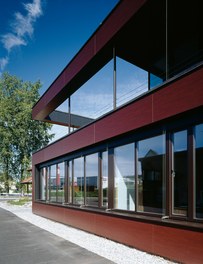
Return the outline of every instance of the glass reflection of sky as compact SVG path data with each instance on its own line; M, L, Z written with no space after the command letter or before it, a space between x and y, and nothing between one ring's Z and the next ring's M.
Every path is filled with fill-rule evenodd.
M182 151L187 149L187 131L185 130L182 131L174 133L174 150L175 152Z
M58 167L60 171L60 176L63 177L64 177L65 173L64 172L64 166L65 168L64 163L60 163L59 165L58 163Z
M165 135L162 135L154 137L139 141L138 144L138 156L139 158L144 157L148 154L149 151L153 151L158 154L165 154Z
M116 165L119 170L121 174L121 175L125 176L134 175L134 144L132 143L133 144L129 144L119 147L115 148L114 153L115 157L115 161Z
M83 167L84 163L83 162L84 158L80 157L82 158L78 158L74 160L74 177L84 177L84 172Z
M86 175L87 177L96 176L98 175L98 154L96 154L98 153L86 156Z
M50 168L50 174L51 178L55 178L56 176L56 165L52 165Z
M136 97L145 92L148 90L148 73L144 70L128 62L117 57L116 59L117 67L117 106L121 105Z
M199 124L201 125L197 125L195 128L195 134L196 148L198 148L203 147L203 124Z

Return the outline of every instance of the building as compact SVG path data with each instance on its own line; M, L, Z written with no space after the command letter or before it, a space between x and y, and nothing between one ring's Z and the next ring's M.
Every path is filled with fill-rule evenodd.
M202 5L201 1L177 0L121 0L57 78L33 108L33 119L45 121L67 126L68 135L35 153L33 157L33 212L43 216L125 244L151 253L184 263L203 263L203 123L203 60ZM91 98L96 98L95 108L100 107L96 117L82 110L93 103L89 100L88 93L94 94ZM67 113L56 110L67 98ZM79 102L81 106L80 113L74 112L74 102ZM104 101L108 102L109 98L113 100L108 109L100 104ZM107 93L111 91L111 96Z

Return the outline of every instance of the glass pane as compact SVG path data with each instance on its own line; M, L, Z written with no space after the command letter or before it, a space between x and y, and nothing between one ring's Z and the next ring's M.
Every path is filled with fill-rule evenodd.
M74 162L74 173L73 198L73 202L74 204L78 204L83 205L84 203L84 158L80 157L82 158L75 159Z
M40 171L40 199L42 200L46 200L46 168L42 168Z
M90 79L75 92L71 97L71 113L94 119L95 119L108 112L112 110L113 106L113 61L111 60Z
M64 163L61 163L57 165L57 173L56 177L57 193L57 202L62 203L63 203L65 199L64 198L64 188L65 178Z
M115 165L114 169L115 177L114 198L114 208L118 209L129 210L135 210L135 176L134 169L135 165L134 148L134 144L128 144L114 149L114 155Z
M196 176L195 180L196 190L196 217L199 218L203 218L203 124L202 124L195 127L195 133L196 151Z
M175 133L174 132L173 145L174 152L173 157L173 213L175 214L187 216L188 202L188 186L187 165L187 131L185 130Z
M148 91L148 72L128 62L117 57L116 59L117 67L117 100L116 105L119 106L131 100Z
M170 0L168 3L168 54L169 78L179 73L190 68L203 60L203 55L202 28L202 12L199 10L202 10L202 1L196 0L192 0L192 11L191 8L191 1L185 1ZM181 13L181 19L179 18Z
M138 164L137 168L138 180L138 211L145 212L160 213L164 213L165 209L165 175L164 171L165 151L165 135L158 136L139 141L138 144Z
M119 63L117 66L118 89L122 91L123 95L126 91L129 96L132 90L134 91L133 95L134 97L148 90L148 87L152 88L158 84L166 80L166 1L161 0L147 1L132 20L122 29L121 33L122 39L116 43L116 55L127 63L123 64L122 71L120 74ZM122 83L121 77L126 80L125 85L120 86ZM148 73L151 75L148 79Z
M157 86L161 84L162 82L163 84L163 79L158 76L155 75L150 73L150 79L149 80L150 84L149 82L150 89L152 89Z
M56 165L52 165L50 168L50 201L56 202Z
M72 178L73 180L72 169L72 161L70 161L68 167L69 170L68 175L68 203L72 203L72 191L74 187L73 188L73 183Z
M106 151L102 153L102 173L101 177L102 181L102 206L107 207L108 207L108 152Z
M98 196L99 188L99 187L98 168L98 153L86 156L86 205L97 206L98 208L98 200L99 194Z
M44 200L46 200L46 169L45 167L41 169L40 172L40 195L39 199Z

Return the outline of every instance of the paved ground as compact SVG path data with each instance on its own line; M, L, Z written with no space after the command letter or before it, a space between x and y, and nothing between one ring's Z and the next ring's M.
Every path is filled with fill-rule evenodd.
M19 218L13 214L1 208L0 209L0 264L61 264L109 264L113 262L99 256L63 239L33 225Z

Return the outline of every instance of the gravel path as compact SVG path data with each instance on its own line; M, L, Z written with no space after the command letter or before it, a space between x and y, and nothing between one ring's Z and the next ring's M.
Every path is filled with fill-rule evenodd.
M82 247L97 254L106 258L116 263L121 264L135 264L139 263L144 264L169 264L176 263L164 259L164 258L152 255L126 246L98 236L67 226L36 215L32 213L31 208L31 203L28 203L23 206L17 206L11 205L6 202L1 200L0 203L0 207L9 211L13 213L19 217L37 226L65 239Z

